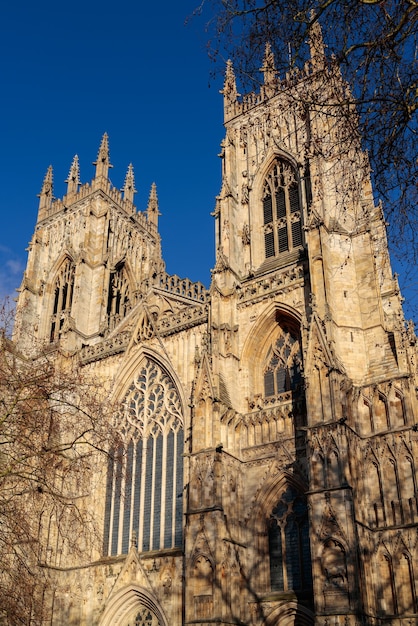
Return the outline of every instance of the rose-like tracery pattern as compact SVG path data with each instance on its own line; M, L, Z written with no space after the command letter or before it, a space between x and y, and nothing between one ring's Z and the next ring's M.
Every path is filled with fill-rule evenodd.
M117 419L124 444L110 456L108 469L107 494L104 535L104 554L127 553L132 542L136 542L140 551L154 550L181 546L182 535L183 447L183 420L181 400L173 380L158 363L150 359L146 359L137 376L129 388Z
M139 375L130 387L124 402L123 413L124 417L121 430L127 437L131 437L135 440L159 433L165 434L170 430L178 431L183 425L181 402L173 382L166 372L159 367L154 361L148 359L143 366Z

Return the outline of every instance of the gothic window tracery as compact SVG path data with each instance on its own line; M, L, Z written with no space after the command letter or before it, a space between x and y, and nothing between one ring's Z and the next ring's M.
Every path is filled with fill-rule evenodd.
M128 626L160 626L160 622L156 616L148 607L142 606L136 613L134 620L129 620Z
M263 191L263 206L264 228L265 254L266 258L276 257L281 254L302 247L303 243L302 230L302 217L299 193L299 187L295 170L286 161L276 161L271 168L264 182Z
M75 267L71 260L67 259L62 265L60 270L56 278L54 288L54 297L50 333L50 343L58 340L63 328L66 317L70 316L74 289Z
M132 542L136 542L140 551L177 547L181 547L182 537L183 441L183 421L181 401L174 383L165 371L153 360L147 358L138 375L127 392L120 417L120 430L124 444L109 457L104 540L104 554L126 554Z
M108 294L107 314L110 327L113 328L122 319L127 315L131 307L131 303L130 288L125 266L122 262L110 274Z
M270 582L272 591L278 591L299 590L311 593L312 583L309 531L306 499L292 486L288 485L283 491L268 520L268 532L270 567Z
M268 353L264 370L264 393L266 397L279 395L287 391L295 391L300 385L302 381L302 358L299 339L296 333L285 325L280 327L279 335L275 342L271 347Z

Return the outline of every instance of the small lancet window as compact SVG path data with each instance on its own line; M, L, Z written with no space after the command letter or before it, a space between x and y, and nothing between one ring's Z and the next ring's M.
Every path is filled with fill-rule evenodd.
M270 572L271 591L303 590L310 595L312 588L312 575L310 551L309 526L306 499L293 486L288 485L281 495L268 520L268 533Z
M54 291L53 311L52 313L50 335L50 343L58 340L64 325L65 318L70 316L74 289L75 269L74 265L68 258L62 266L55 282Z
M266 397L275 396L290 391L296 391L302 382L302 359L299 339L295 332L284 325L280 329L280 335L270 349L266 360L266 364L264 370L264 393Z
M303 244L299 187L294 169L287 162L279 161L273 165L266 178L263 189L263 207L265 251L265 258L275 257L283 253L302 247Z
M130 291L129 282L126 273L125 265L120 263L110 275L108 296L107 313L109 325L113 327L122 319L125 317L130 310L131 306L130 299Z

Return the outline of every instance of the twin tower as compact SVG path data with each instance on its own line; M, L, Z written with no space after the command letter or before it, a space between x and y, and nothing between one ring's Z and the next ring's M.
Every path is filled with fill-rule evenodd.
M221 150L222 182L214 213L216 256L210 288L165 272L158 229L158 200L154 185L144 213L134 207L134 176L130 165L122 194L108 180L109 157L108 138L103 136L92 183L80 185L77 158L71 166L66 197L57 201L52 194L52 169L47 172L40 196L38 219L19 296L15 340L26 350L34 336L61 359L74 355L95 380L106 380L121 407L118 419L124 450L106 465L91 466L93 486L85 502L99 523L101 537L76 555L45 531L45 563L56 579L54 597L45 596L51 624L117 626L244 625L253 626L348 626L393 624L407 626L418 622L417 355L414 329L405 323L397 281L391 271L382 209L374 203L367 156L361 149L354 113L348 117L339 104L347 89L336 66L328 62L318 39L304 68L279 80L268 46L262 70L264 77L259 93L238 95L232 64L228 64L223 92L225 135ZM319 96L328 106L309 107Z

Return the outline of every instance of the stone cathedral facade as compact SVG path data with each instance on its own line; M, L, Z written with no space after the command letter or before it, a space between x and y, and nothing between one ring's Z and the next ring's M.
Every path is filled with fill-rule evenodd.
M102 473L89 503L101 529L98 544L77 561L57 541L49 547L49 565L59 583L51 608L53 625L162 626L225 624L304 626L414 625L418 623L418 463L417 350L413 326L405 322L396 276L392 275L381 206L374 205L367 156L361 149L354 112L347 116L339 104L347 89L337 68L326 62L319 37L311 46L311 59L301 71L278 79L270 49L266 50L260 92L239 96L232 65L228 64L223 92L226 133L221 149L222 184L214 212L216 256L210 288L166 273L158 228L159 207L154 184L145 211L135 209L133 168L129 166L122 193L107 178L110 165L107 135L102 138L92 183L80 184L78 159L73 160L63 200L52 198L52 169L47 172L40 196L38 220L19 297L16 341L25 344L18 328L31 327L40 341L77 354L82 366L109 382L121 409L117 417L123 445L104 468L91 468ZM310 109L311 95L330 105Z

